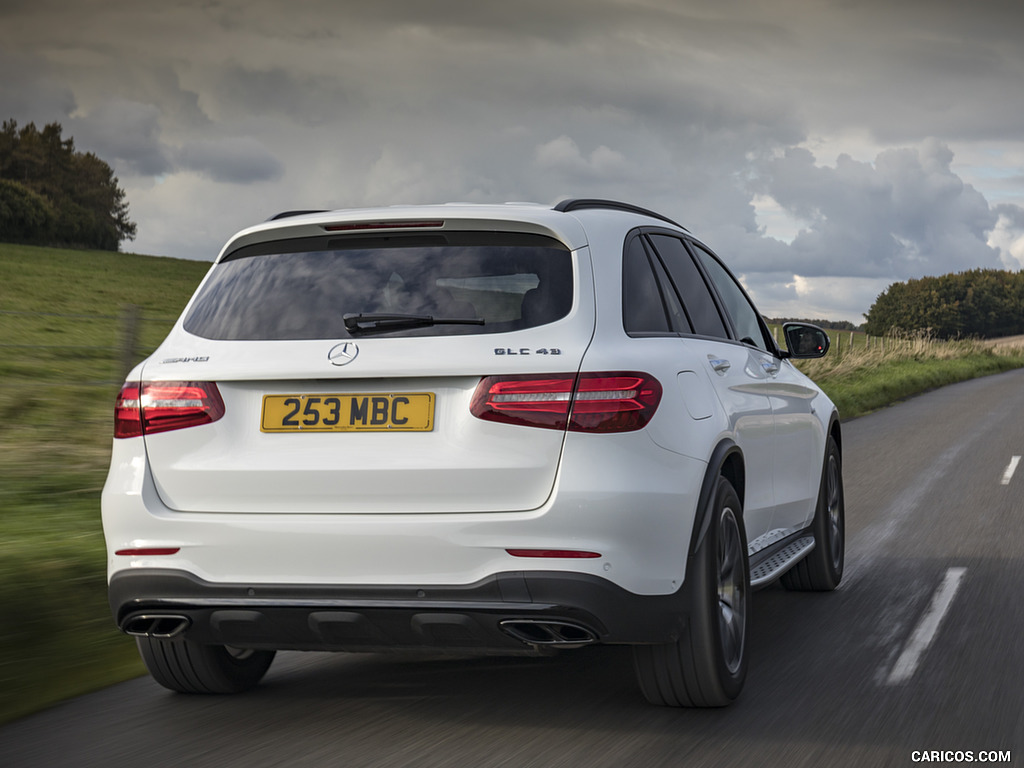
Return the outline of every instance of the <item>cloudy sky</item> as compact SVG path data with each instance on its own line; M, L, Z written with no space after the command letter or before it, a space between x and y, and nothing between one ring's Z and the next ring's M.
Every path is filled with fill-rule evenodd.
M232 232L286 209L457 201L553 203L568 196L611 197L651 207L683 223L721 254L743 280L765 314L861 321L877 295L893 281L982 267L1022 269L1024 258L1024 4L1014 0L419 0L0 0L0 116L22 124L60 122L79 150L93 151L113 166L126 193L139 236L122 249L148 254L211 260Z

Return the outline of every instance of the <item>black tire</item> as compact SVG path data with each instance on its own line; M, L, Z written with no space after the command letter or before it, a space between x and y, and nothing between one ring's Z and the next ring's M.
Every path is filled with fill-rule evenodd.
M782 576L781 581L785 588L794 591L832 591L839 585L843 575L845 556L845 505L843 488L841 454L831 434L827 440L818 501L812 528L816 547L793 568Z
M662 645L634 646L634 664L641 690L649 703L665 706L698 707L722 707L734 702L743 687L748 667L746 643L749 585L747 547L739 498L726 478L720 478L712 501L710 526L688 569L690 610L683 634L676 642Z
M275 651L235 649L217 645L202 645L184 638L162 639L139 637L137 643L140 654L151 676L161 685L171 690L183 693L224 694L241 692L256 686L264 676L275 656Z

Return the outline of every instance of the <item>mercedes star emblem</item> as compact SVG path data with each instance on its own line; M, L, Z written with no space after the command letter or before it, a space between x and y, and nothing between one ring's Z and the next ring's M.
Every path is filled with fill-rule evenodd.
M350 342L345 342L336 345L328 352L328 358L331 363L336 366L341 366L349 364L357 357L359 350L357 344Z

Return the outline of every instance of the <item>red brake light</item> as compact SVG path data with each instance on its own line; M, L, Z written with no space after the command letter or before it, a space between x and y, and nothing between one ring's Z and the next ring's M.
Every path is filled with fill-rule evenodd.
M573 406L571 430L578 431L613 432L638 430L645 426L656 411L662 394L662 388L657 380L647 374L628 372L610 373L585 373L580 375Z
M125 384L115 403L115 438L125 438L174 430L211 423L222 417L225 411L223 400L215 384L211 382L144 382Z
M484 378L477 387L471 402L471 411L473 415L485 420L514 424L564 430L567 424L575 378L574 374L558 374L547 377L510 376L497 376Z
M397 221L363 222L343 224L325 225L324 229L329 232L345 232L350 231L375 230L438 228L443 227L445 223L443 220L425 220L403 221Z
M547 376L494 376L484 378L477 387L471 403L471 413L480 419L519 425L584 432L617 432L641 429L649 422L658 406L662 392L660 383L649 374L630 372L605 372L607 373L559 374Z

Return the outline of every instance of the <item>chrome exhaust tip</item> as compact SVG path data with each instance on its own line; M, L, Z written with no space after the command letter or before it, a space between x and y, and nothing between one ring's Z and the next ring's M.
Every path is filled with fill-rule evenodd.
M511 619L499 622L499 627L508 634L526 644L548 646L577 647L598 641L593 631L583 626L569 622L528 619Z
M191 625L191 621L187 616L179 615L141 615L128 618L121 630L129 635L139 637L147 637L155 639L170 639L178 636L185 632Z

